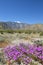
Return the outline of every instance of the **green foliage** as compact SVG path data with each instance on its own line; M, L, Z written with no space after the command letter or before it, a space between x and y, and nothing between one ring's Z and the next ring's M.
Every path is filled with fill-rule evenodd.
M1 34L6 33L12 33L10 34L17 33L22 33L29 34L34 33L32 34L39 33L40 33L40 37L41 35L42 37L43 33L42 31L41 33L37 31L31 30L0 30L0 32Z
M43 36L43 32L40 32L40 36Z
M16 30L13 32L18 33L23 33L23 30Z
M25 30L24 32L27 34L31 34L33 32L30 30Z
M5 32L13 34L15 32L12 30L6 30Z
M0 31L1 34L5 33L9 33L13 34L15 32L12 30L0 30Z
M3 30L0 30L0 33L3 34Z
M35 32L37 31L33 31L33 34L37 33Z

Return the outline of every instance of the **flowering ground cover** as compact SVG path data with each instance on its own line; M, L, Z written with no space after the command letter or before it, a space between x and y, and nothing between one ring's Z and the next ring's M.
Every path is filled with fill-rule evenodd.
M34 45L27 44L29 45L21 44L19 45L16 46L16 45L12 47L10 46L9 46L5 48L4 47L4 52L6 59L12 61L10 60L14 60L14 62L18 62L18 64L21 64L22 61L25 65L31 64L32 60L34 59L34 60L39 62L39 63L43 64L43 46L42 45L32 44Z

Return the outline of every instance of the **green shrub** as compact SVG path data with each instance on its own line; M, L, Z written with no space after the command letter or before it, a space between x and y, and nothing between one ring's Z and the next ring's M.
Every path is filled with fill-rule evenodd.
M4 32L13 34L15 32L12 30L7 30Z
M0 33L3 34L3 30L0 30Z
M26 30L25 33L27 34L31 34L33 32L30 30Z
M33 31L33 34L37 33L35 32L37 31Z
M40 36L43 36L43 32L40 32Z
M3 32L0 33L3 34Z

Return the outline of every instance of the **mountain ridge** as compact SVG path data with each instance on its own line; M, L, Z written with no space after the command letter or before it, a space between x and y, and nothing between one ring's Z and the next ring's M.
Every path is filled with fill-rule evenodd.
M43 24L31 24L23 23L11 22L6 22L0 21L0 31L1 29L6 30L8 29L13 30L17 30L15 29L19 30L18 29L31 30L36 30L43 31Z

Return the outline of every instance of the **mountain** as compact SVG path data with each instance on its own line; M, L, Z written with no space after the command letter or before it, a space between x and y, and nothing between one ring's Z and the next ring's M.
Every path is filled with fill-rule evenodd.
M9 30L7 29L12 30L20 29L29 30L36 30L43 31L43 24L28 24L24 23L12 22L0 22L0 31L1 29L5 30Z
M25 29L26 26L28 26L28 24L23 23L11 22L0 22L0 29L6 29L4 30L9 29L13 29L11 30L20 29Z

